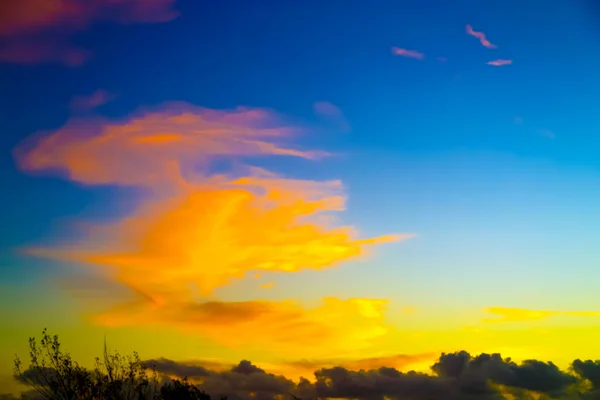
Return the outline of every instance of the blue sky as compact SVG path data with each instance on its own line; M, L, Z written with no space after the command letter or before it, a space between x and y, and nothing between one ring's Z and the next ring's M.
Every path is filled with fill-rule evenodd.
M389 228L436 230L432 215L457 232L479 226L498 226L496 235L514 234L515 217L535 225L549 219L540 207L552 209L553 223L574 228L570 219L593 218L598 144L594 134L598 122L593 108L599 80L595 77L600 63L593 50L598 44L598 27L588 5L553 0L543 7L525 6L517 2L492 2L483 6L475 0L450 5L437 2L382 2L370 8L351 1L344 7L316 2L291 3L267 2L259 6L229 1L205 4L182 1L177 23L122 27L103 23L76 39L94 50L94 62L77 68L43 64L34 66L0 65L6 83L0 97L4 103L2 148L7 155L18 141L34 131L59 127L68 118L67 104L74 93L88 93L100 87L119 94L116 100L102 107L102 114L119 117L142 105L160 104L165 99L176 99L215 108L229 108L240 104L271 108L299 119L314 120L312 103L325 100L339 106L352 126L351 133L325 132L307 138L309 144L345 154L312 167L311 173L327 178L341 177L351 193L349 214L367 231ZM53 218L73 214L90 203L90 194L61 182L24 176L16 171L11 158L4 157L3 179L11 189L2 208L3 217L16 222L4 225L2 241L10 246L43 236ZM464 33L465 23L485 32L499 48L489 50ZM423 61L390 56L390 46L415 49L427 55ZM498 56L514 59L514 65L501 68L488 67L485 62ZM503 205L513 217L508 222L501 212L491 211ZM545 137L540 130L554 131L556 139ZM448 63L435 62L437 56L447 57ZM535 203L519 200L535 196ZM287 172L294 174L297 162ZM72 193L67 202L63 193Z
M170 22L123 25L101 20L70 36L71 43L90 50L93 55L83 65L69 66L42 60L32 65L1 62L0 134L0 176L5 190L0 203L0 276L11 288L11 296L44 296L36 285L65 267L60 261L30 258L15 251L33 244L59 242L72 235L65 223L80 218L96 221L115 220L132 212L138 203L138 193L131 188L82 184L40 171L30 174L19 170L12 155L18 143L36 132L55 132L74 114L68 104L74 96L105 90L115 97L88 113L122 121L141 107L159 107L167 101L181 101L212 109L232 109L239 106L273 110L308 132L296 140L297 147L323 149L334 155L316 162L295 158L262 158L255 162L293 179L342 180L349 200L340 218L368 237L391 233L415 233L416 238L374 249L371 256L334 269L273 274L276 287L266 292L247 279L216 290L223 300L301 298L310 303L327 296L392 299L397 305L429 310L423 321L445 320L476 321L482 309L493 306L565 311L598 311L597 298L600 255L596 241L600 233L599 117L600 15L589 1L548 0L542 5L520 1L395 1L365 2L271 1L254 2L234 1L200 2L181 0L174 4L180 15ZM351 129L346 130L314 113L315 102L330 102L340 110ZM467 23L498 47L489 49L464 30ZM424 53L423 60L393 55L393 46ZM497 59L512 60L512 64L498 67L486 64ZM597 322L587 318L584 323L597 328Z

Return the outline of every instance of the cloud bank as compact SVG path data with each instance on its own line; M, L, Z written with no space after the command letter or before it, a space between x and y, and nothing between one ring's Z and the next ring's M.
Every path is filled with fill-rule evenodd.
M574 359L567 371L563 371L551 362L530 359L517 363L499 353L472 355L464 350L452 353L443 353L430 363L429 372L417 372L404 368L400 369L384 364L395 359L404 359L410 366L410 359L418 356L399 355L374 359L357 360L348 365L338 364L328 365L326 361L307 365L314 368L312 374L294 379L255 364L248 360L242 360L238 363L227 365L208 360L189 361L185 362L161 358L143 361L142 365L157 372L161 382L177 379L186 379L213 398L221 396L234 400L328 399L338 398L364 400L378 399L409 400L445 399L456 400L531 400L568 399L592 400L600 397L600 361ZM1 399L16 399L16 395L0 395ZM36 372L26 369L24 376L30 376Z
M281 375L270 373L246 360L227 368L212 369L195 362L178 362L166 359L148 360L145 364L170 377L186 377L213 396L226 395L231 399L246 400L257 398L267 400L284 398L289 394L305 399L324 398L371 399L410 399L414 400L443 399L594 399L600 394L600 361L575 360L568 372L562 371L551 362L535 360L526 360L519 364L498 354L482 354L475 356L463 351L443 354L430 366L430 373L402 372L395 368L383 365L371 368L357 368L341 366L322 367L315 370L312 377L293 380Z

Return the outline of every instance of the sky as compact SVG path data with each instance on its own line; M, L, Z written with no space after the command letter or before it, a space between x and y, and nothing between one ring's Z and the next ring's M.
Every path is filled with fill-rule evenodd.
M10 388L13 354L27 354L27 338L46 328L59 334L73 356L89 364L101 350L104 338L122 353L137 350L144 358L233 365L243 359L292 379L311 376L313 367L332 365L428 370L442 352L499 353L515 360L538 359L566 368L573 359L600 359L599 247L600 227L600 170L597 105L600 94L600 10L589 0L547 0L542 4L512 0L412 0L371 2L134 0L26 0L3 5L0 20L0 183L3 187L0 206L0 386Z

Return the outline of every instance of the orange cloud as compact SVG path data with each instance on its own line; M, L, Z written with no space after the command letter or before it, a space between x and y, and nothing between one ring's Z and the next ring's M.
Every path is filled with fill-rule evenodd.
M114 95L104 90L100 89L88 95L80 95L74 96L70 103L70 108L75 111L89 111L99 107L113 100L115 97Z
M493 44L486 39L486 35L482 32L478 32L473 30L472 26L468 23L466 26L466 33L477 38L484 47L492 49L497 48L497 46Z
M500 59L496 60L494 60L487 63L488 65L497 66L497 67L506 65L510 65L514 62L512 60Z
M286 178L246 163L250 156L293 156L311 160L324 153L293 149L285 144L299 129L284 123L283 119L270 111L244 108L221 112L178 103L156 110L147 110L122 121L111 121L99 118L76 118L51 134L34 137L14 151L20 169L30 172L61 172L74 182L92 185L119 185L143 188L146 194L139 207L126 217L106 225L85 224L79 234L81 241L62 248L30 249L30 253L85 264L108 279L132 290L138 296L135 302L120 302L116 307L94 318L96 322L108 325L139 324L165 324L196 332L228 345L240 345L245 341L293 343L331 336L329 344L353 347L386 331L381 324L383 301L368 299L326 299L321 307L309 311L289 302L202 303L200 298L233 281L269 271L292 273L306 269L323 270L365 255L370 246L410 238L410 234L360 238L355 228L334 223L333 214L344 209L346 197L340 181L316 181ZM211 173L214 161L229 161L232 168L219 174ZM254 332L243 338L227 335L241 330Z
M122 24L164 22L177 18L177 14L172 7L175 0L124 0L120 1L108 0L20 0L3 2L0 14L0 61L27 64L43 62L58 62L73 66L83 63L89 56L88 51L72 46L69 42L69 38L72 34L90 27L95 21L108 20Z
M292 301L202 302L189 302L171 303L163 305L140 298L140 300L118 306L104 313L90 316L99 325L114 326L168 325L186 332L197 333L217 343L233 348L263 348L280 356L298 357L303 354L318 355L317 349L327 348L329 353L342 355L349 351L355 351L368 347L375 340L388 332L388 328L384 321L384 313L387 304L387 300L354 298L343 300L336 298L324 298L318 307L307 309Z
M216 288L261 271L295 272L305 269L317 270L331 268L342 262L361 256L369 245L389 242L411 237L398 235L359 239L351 227L330 227L319 224L318 213L340 211L344 200L333 192L340 185L335 182L312 182L257 178L253 177L221 182L215 180L195 188L191 193L148 206L137 214L109 227L93 232L91 242L108 244L102 249L89 249L80 255L80 261L110 267L118 281L147 294L157 301L168 301L190 291L189 284L194 284L200 295L208 295ZM299 185L296 190L290 185Z
M182 184L182 168L193 174L195 170L205 170L209 161L219 157L278 155L312 158L323 156L324 152L294 150L277 144L300 130L282 125L275 114L266 111L241 108L229 111L211 110L179 103L172 103L159 110L145 111L124 121L110 121L103 119L75 118L60 129L50 135L36 139L33 148L27 144L16 150L16 157L21 168L26 171L63 170L72 181L93 185L104 184L132 185L149 187Z
M421 60L425 57L424 54L417 51L404 49L405 48L392 47L392 54L399 56L401 56Z
M530 310L518 308L492 307L485 309L485 311L501 317L496 319L484 319L484 322L522 322L540 320L559 315L587 317L600 317L600 312L583 312L536 310Z

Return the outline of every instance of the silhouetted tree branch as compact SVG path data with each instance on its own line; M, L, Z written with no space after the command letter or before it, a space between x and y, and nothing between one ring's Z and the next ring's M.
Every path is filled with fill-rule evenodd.
M14 375L16 379L33 389L43 400L158 400L162 399L175 400L208 400L212 398L186 379L180 380L175 379L160 386L158 374L153 367L149 373L148 368L140 359L139 355L135 352L130 356L123 356L116 352L110 352L105 339L102 359L96 357L94 369L88 370L72 360L70 354L63 352L57 335L50 336L44 328L39 345L35 338L29 338L30 355L29 365L25 369L20 358L16 355L14 363Z

